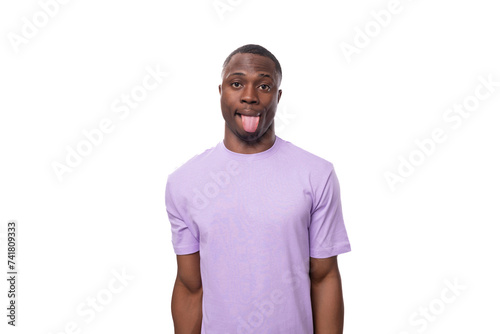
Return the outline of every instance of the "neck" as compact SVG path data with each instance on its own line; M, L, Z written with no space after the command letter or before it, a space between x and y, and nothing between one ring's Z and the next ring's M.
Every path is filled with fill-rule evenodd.
M247 140L236 135L225 125L225 133L223 142L226 148L236 153L247 154L253 154L265 151L272 147L276 139L276 136L274 130L274 121L266 132L260 137L253 139L249 139Z

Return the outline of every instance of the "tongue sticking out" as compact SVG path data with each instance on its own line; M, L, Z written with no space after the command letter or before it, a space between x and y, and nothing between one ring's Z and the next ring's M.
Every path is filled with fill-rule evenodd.
M254 116L249 116L241 115L241 118L244 130L248 132L255 132L257 128L259 122L260 116L252 117Z

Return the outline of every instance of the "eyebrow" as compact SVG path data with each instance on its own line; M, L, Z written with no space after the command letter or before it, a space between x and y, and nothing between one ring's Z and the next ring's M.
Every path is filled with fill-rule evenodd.
M246 74L241 72L236 72L229 75L230 76L237 75L242 76L246 76ZM268 77L272 79L272 77L268 74L260 73L259 76L262 77Z

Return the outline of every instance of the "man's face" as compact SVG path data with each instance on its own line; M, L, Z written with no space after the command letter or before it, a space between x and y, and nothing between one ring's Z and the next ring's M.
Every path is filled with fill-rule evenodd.
M273 123L281 93L279 88L280 80L279 75L276 71L274 62L270 59L260 55L245 53L238 53L233 56L222 74L222 84L218 86L221 97L221 109L226 125L233 134L241 140L248 142L255 141L269 131L274 131Z

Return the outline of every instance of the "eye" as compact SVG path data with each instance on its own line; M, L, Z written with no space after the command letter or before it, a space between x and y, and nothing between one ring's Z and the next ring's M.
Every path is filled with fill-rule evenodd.
M272 88L270 86L266 84L261 84L263 85L258 86L267 91L268 91Z
M241 84L239 82L235 82L231 84L231 86L237 88L241 87Z

